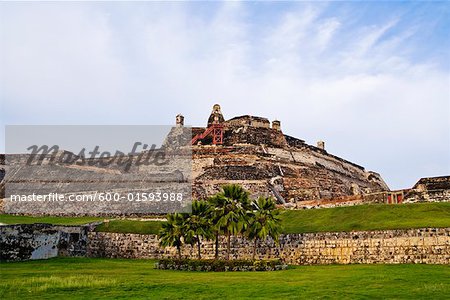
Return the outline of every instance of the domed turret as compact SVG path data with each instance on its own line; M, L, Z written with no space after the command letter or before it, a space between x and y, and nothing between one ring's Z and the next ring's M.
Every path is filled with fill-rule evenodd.
M176 126L179 127L183 127L184 125L184 116L180 114L179 113L176 117Z
M213 124L220 124L224 122L225 120L221 112L221 109L219 104L215 104L213 107L210 117L208 118L208 122L207 127L209 127Z

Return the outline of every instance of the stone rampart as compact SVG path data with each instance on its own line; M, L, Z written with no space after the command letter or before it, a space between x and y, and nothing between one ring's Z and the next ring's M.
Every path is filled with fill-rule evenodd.
M450 228L423 228L421 229L373 231L290 234L281 236L278 245L269 239L258 244L256 256L261 259L268 259L279 258L289 264L301 265L318 264L346 264L363 263L368 264L383 263L388 264L407 263L450 264ZM176 257L176 249L169 247L164 249L158 246L158 239L156 235L147 235L115 233L89 232L88 237L87 255L91 257L138 258L153 258ZM251 259L253 250L253 242L240 237L233 237L231 243L231 257L235 259ZM214 258L214 241L205 241L201 249L202 258ZM182 254L184 258L195 258L197 254L197 249L188 245L183 247ZM219 246L220 257L225 257L226 244L223 238Z
M421 228L419 229L371 231L290 234L280 235L279 244L270 239L258 242L256 258L263 259L272 259L279 258L288 264L299 265L324 264L353 264L357 263L372 264L380 263L389 264L405 263L450 264L450 228ZM162 248L156 235L96 232L92 231L92 226L55 226L47 224L0 225L0 252L2 261L11 261L35 259L44 259L59 256L77 256L119 258L143 258L152 259L176 257L176 249L172 247ZM231 237L231 258L236 259L251 259L253 251L253 242L241 237ZM214 241L206 241L202 243L201 252L202 258L214 258ZM197 258L197 248L188 245L183 247L182 254L183 258ZM224 259L226 255L226 240L222 238L219 244L219 256Z

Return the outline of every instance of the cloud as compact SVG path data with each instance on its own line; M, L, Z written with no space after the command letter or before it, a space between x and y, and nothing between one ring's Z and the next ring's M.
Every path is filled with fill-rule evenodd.
M380 172L394 189L411 186L419 177L448 174L450 170L449 91L449 68L436 53L441 53L446 44L428 44L423 41L430 39L419 30L428 19L418 10L419 19L409 13L385 12L386 18L369 18L360 4L347 5L344 14L335 8L341 5L225 2L221 3L93 3L16 3L2 4L1 55L1 94L3 109L2 124L172 124L177 113L184 113L187 123L204 126L213 103L220 103L226 118L246 113L280 119L285 133L305 139L313 145L316 140L324 139L330 152ZM433 19L435 26L441 26L439 20Z

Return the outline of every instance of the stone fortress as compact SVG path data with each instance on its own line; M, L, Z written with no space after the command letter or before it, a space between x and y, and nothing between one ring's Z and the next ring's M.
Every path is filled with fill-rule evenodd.
M222 113L220 105L215 104L204 127L184 128L184 117L180 114L176 116L176 124L168 135L161 148L190 145L188 155L192 152L192 173L190 165L187 169L192 183L192 198L204 199L218 192L224 184L234 183L239 184L251 192L251 197L266 196L274 197L279 205L295 209L343 206L367 203L388 203L446 201L450 201L450 176L423 178L412 188L395 191L391 191L378 173L366 170L361 166L326 152L324 141L319 141L316 146L309 145L304 141L283 133L280 120L270 122L267 118L248 115L234 117L227 120ZM61 178L76 178L92 184L94 190L105 190L109 187L98 181L99 176L107 182L119 179L124 181L125 186L117 186L127 191L146 188L146 180L153 176L151 170L139 167L139 172L124 172L117 166L89 168L79 167L75 168L60 163L51 169L47 166L36 169L33 178L46 179L47 174L54 174L55 170L61 172ZM5 213L26 214L45 214L51 211L53 215L71 215L66 204L32 205L28 203L14 203L14 211L0 199L0 211ZM5 156L0 154L0 192L4 190L8 180L4 173L12 166L5 163ZM93 209L92 205L83 211L75 202L76 215L103 215L101 208ZM86 183L67 185L64 181L55 183L58 190L71 188L71 192L86 189ZM128 215L136 213L136 209L132 210L118 206L112 215ZM50 193L56 189L46 182L39 190ZM22 189L29 192L26 181ZM9 176L10 181L15 176ZM12 155L17 158L21 156Z
M366 170L361 166L326 152L324 141L318 141L316 146L309 145L304 141L283 133L280 120L270 121L266 118L247 115L235 117L226 120L222 113L220 105L215 104L205 127L192 127L193 179L193 197L203 199L219 191L221 186L228 183L236 183L242 185L251 192L253 197L261 195L273 196L279 204L292 208L304 208L327 207L368 203L392 203L430 201L437 197L439 201L450 198L450 177L421 179L427 183L419 190L414 188L412 190L390 191L387 185L378 173ZM176 128L184 127L184 117L180 113L176 118ZM429 188L434 182L439 182L438 189L428 193ZM169 133L168 141L176 138Z
M176 145L175 141L182 141L182 145L192 144L192 193L195 198L204 199L220 190L222 185L230 183L240 184L250 191L253 197L262 195L275 197L278 205L293 209L330 207L371 203L446 202L450 201L450 176L422 178L410 189L391 191L378 173L368 171L358 165L326 152L323 140L315 146L308 145L305 141L283 134L280 121L247 115L226 120L222 114L220 106L215 104L205 127L195 127L190 130L184 127L184 118L181 114L176 117L176 125L168 135L162 148L169 148ZM263 259L281 258L285 262L296 265L315 264L382 263L390 264L407 263L448 264L450 260L450 228L420 228L414 229L337 232L325 232L294 234L281 234L279 246L271 238L260 242L256 257ZM11 261L48 258L58 256L76 256L122 258L152 258L173 257L176 251L174 247L161 248L157 235L147 234L98 232L94 229L99 222L81 226L61 226L46 224L21 224L0 226L0 261ZM234 236L231 243L232 258L249 259L252 254L252 244L245 238ZM202 247L202 256L211 259L214 255L213 242L206 241ZM0 157L0 187L5 184L5 156ZM183 249L183 258L195 257L197 250L187 244ZM220 242L220 256L224 255L226 247L224 237ZM0 200L0 212L5 213L3 206ZM33 214L40 214L36 209Z

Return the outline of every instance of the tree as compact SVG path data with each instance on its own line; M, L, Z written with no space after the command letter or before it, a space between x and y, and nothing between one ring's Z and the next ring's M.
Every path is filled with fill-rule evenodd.
M278 238L281 231L281 220L279 217L279 211L276 210L276 206L274 201L269 197L259 197L253 204L254 209L251 214L246 232L249 239L254 241L254 245L252 257L253 261L255 259L257 244L259 240L263 240L269 236L273 238L275 242L278 242Z
M201 259L201 238L211 239L213 235L212 232L212 223L209 214L210 210L209 203L205 201L194 200L192 203L192 213L188 215L185 222L186 236L186 241L192 245L197 244L198 258Z
M213 235L215 239L215 258L217 261L219 254L219 239L221 231L220 228L217 224L217 223L221 216L217 213L219 212L215 210L217 199L214 198L217 196L213 196L209 198L208 197L209 208L210 206L208 217L212 224L211 229Z
M226 259L229 261L231 244L230 240L232 235L240 234L246 227L247 219L246 221L247 211L250 207L249 193L239 185L232 184L223 186L222 191L215 196L211 198L213 206L213 218L216 220L217 232L223 233L227 238L227 254ZM218 238L218 234L216 237L216 252L217 250Z
M179 213L175 213L173 214L168 214L166 222L162 223L162 228L159 235L160 239L160 245L164 247L170 246L177 248L178 258L181 259L181 248L183 244L185 237L185 223L186 215Z

